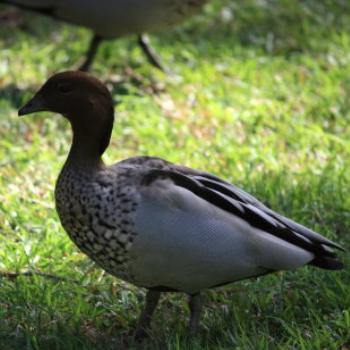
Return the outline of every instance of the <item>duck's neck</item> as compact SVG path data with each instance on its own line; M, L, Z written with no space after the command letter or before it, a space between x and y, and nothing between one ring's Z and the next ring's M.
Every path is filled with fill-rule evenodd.
M93 171L104 166L102 156L109 144L113 126L113 110L111 110L109 116L104 121L91 115L87 116L83 119L87 124L82 125L81 118L71 119L71 122L73 134L73 138L71 147L67 161L67 165L78 168L84 171Z

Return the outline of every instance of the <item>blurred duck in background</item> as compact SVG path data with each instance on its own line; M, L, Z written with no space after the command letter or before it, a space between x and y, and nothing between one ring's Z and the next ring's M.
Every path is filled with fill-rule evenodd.
M89 70L101 42L106 39L113 39L134 34L138 36L138 43L147 57L151 64L164 71L164 68L153 49L151 47L147 38L144 33L158 31L177 24L189 17L199 12L207 0L100 0L98 1L92 0L0 0L0 4L7 4L42 14L63 21L88 28L93 31L93 35L89 47L87 51L85 60L79 69L85 71Z

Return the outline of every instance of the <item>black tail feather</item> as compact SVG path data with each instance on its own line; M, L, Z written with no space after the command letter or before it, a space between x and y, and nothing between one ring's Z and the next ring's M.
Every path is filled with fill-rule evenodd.
M344 264L335 258L325 256L319 257L316 256L309 264L323 269L334 270L339 270L344 268Z

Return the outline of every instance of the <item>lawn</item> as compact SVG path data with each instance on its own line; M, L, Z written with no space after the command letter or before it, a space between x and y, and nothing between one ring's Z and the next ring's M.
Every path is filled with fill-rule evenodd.
M154 155L211 172L225 178L250 192L274 209L350 248L350 3L345 0L318 1L260 0L235 1L213 0L203 13L177 28L151 36L152 43L172 73L166 76L149 65L137 46L134 37L103 43L92 71L109 85L116 102L116 123L105 161L109 163L135 155ZM206 305L200 334L192 338L186 330L188 314L185 295L169 294L164 296L154 318L151 337L141 345L129 337L142 307L144 291L107 275L76 249L61 227L54 207L53 192L55 180L68 152L71 135L66 120L46 113L17 119L17 110L52 73L78 66L89 39L89 31L26 13L20 26L8 28L0 24L0 272L0 349L186 349L267 349L329 349L350 350L350 257L346 252L341 256L347 266L344 270L335 272L308 267L241 282L206 293ZM58 277L52 278L37 275L8 278L5 273L32 272L37 271Z

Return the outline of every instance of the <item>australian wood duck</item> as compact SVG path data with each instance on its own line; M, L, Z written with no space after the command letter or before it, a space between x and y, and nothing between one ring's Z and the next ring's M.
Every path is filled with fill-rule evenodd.
M187 293L190 297L190 329L194 331L198 326L201 308L200 291L224 285L235 281L276 271L293 269L307 264L330 270L342 269L342 263L337 259L334 249L343 249L339 245L303 226L271 210L249 194L229 183L211 174L171 163L156 157L137 157L124 160L110 166L104 164L101 157L109 143L114 120L113 102L109 90L98 80L84 72L65 72L52 76L27 104L19 110L19 116L42 111L59 113L69 120L73 131L73 140L67 160L59 176L55 191L56 206L62 225L75 244L107 272L126 281L148 289L145 308L140 318L137 334L141 335L148 326L161 292L174 291Z
M157 31L176 24L196 13L203 7L207 0L101 0L97 1L91 0L72 0L68 1L62 0L0 0L0 4L3 3L13 5L23 9L30 10L39 13L73 24L83 26L92 30L94 34L87 52L86 59L80 69L83 70L88 70L93 60L99 45L103 39L112 39L134 34L138 35L138 42L147 57L152 64L161 69L163 68L156 55L148 43L147 37L142 33Z

